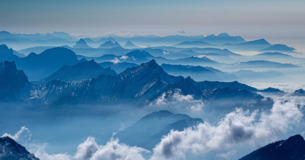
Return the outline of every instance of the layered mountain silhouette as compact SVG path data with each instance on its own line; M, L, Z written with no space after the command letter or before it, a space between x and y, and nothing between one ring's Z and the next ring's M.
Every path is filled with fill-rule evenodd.
M210 44L204 41L186 41L179 43L174 46L183 47L199 47L202 46L200 47L205 46L210 45Z
M78 63L78 61L77 57L75 53L69 49L61 47L58 47L54 48L48 49L39 54L33 53L32 53L27 56L23 58L20 58L16 60L16 64L18 68L23 70L29 78L31 80L39 80L49 75L57 70L64 65L72 65Z
M216 45L225 44L236 44L241 43L246 41L241 37L239 36L230 36L230 35L226 33L222 33L218 35L216 35L212 34L207 36L208 37L203 38L203 41L207 42L211 44L218 44Z
M240 159L241 160L303 160L305 157L305 142L303 137L299 135L296 135L291 137L286 140L278 141L267 145L256 150Z
M185 114L175 114L165 110L160 111L151 113L143 117L129 127L119 132L115 135L120 139L120 142L133 146L137 146L142 147L148 149L152 149L155 145L159 143L162 137L163 136L168 134L172 130L182 131L186 128L191 127L203 122L200 118L192 118Z
M182 76L186 77L189 76L197 80L209 80L228 81L236 78L233 74L229 74L213 68L211 67L194 66L190 65L176 65L166 64L162 64L161 67L168 73L172 75Z
M95 78L101 75L116 75L116 72L113 70L109 68L107 68L105 69L95 62L96 61L90 60L92 61L86 61L85 59L85 61L78 63L74 65L70 66L65 65L55 72L53 73L49 76L43 79L40 83L44 83L49 82L53 80L70 81L78 81L86 79L90 79Z
M15 141L9 137L0 137L0 159L3 160L40 160L34 156L34 155L27 151L25 147L22 146Z
M109 40L110 41L107 41L99 46L99 48L102 48L107 49L121 47L121 46L118 42Z
M115 71L115 72L120 73L122 72L128 68L130 68L138 66L137 64L128 62L121 62L117 63L111 62L101 62L103 63L99 63L99 65L105 68L108 68L109 67Z
M257 50L257 51L271 46L271 44L267 41L264 39L259 39L257 40L249 41L234 45L234 48L245 50Z
M76 44L72 47L77 48L90 48L90 47L84 39L80 39L80 40L76 42Z
M240 68L253 68L251 67L258 68L292 68L297 67L296 65L289 63L283 63L275 62L264 60L256 60L252 61L242 62L235 64Z
M294 96L305 96L305 90L301 89L297 89L299 90L295 90L292 94Z
M0 62L8 60L9 61L13 61L19 58L18 57L18 56L15 55L13 50L9 48L4 44L3 44L1 45L0 46Z
M145 103L156 100L159 97L164 93L168 93L177 90L181 90L181 94L187 94L192 95L197 99L203 99L207 101L216 101L220 99L224 100L239 99L236 105L242 105L245 107L250 104L254 105L260 103L269 104L272 102L263 100L263 97L254 92L259 91L252 87L236 82L209 82L211 81L196 82L189 77L185 78L172 76L168 74L157 64L155 60L151 61L132 68L129 68L117 75L101 75L98 77L91 80L76 82L66 82L58 80L54 80L43 85L36 86L36 90L31 92L37 94L32 96L35 100L50 104L81 103L125 103L123 102Z
M268 47L261 50L262 51L266 51L281 52L286 52L291 53L295 52L295 48L289 47L287 45L279 44L276 44L272 45Z
M126 42L126 44L124 46L124 47L129 49L138 48L138 46L137 46L133 43L130 41Z
M27 77L22 70L17 70L15 63L16 62L12 62L4 61L5 62L0 62L0 101L5 102L17 102L21 100L23 92L25 92L24 89L28 84L29 86L29 82Z

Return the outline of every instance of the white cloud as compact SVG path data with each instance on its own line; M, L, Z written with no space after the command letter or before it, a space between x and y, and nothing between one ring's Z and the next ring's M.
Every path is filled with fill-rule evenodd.
M88 137L84 142L77 147L77 151L74 157L76 159L85 160L89 160L92 156L93 154L97 152L98 148L99 147L95 141L96 140L92 137Z
M277 101L269 113L265 113L260 114L256 111L251 113L250 112L239 109L226 115L217 125L213 125L206 122L201 124L194 128L189 128L180 132L176 131L172 131L166 136L160 142L154 149L154 154L151 159L153 160L158 159L184 159L188 152L195 155L205 154L212 151L219 151L246 143L253 144L267 140L279 134L287 131L291 125L298 123L302 119L303 115L296 104L292 101L284 102ZM231 153L223 156L231 155Z
M129 58L128 56L121 56L120 58L121 60L125 60Z
M165 49L162 53L165 55L169 55L170 53L170 51L165 51Z
M26 143L31 140L32 135L29 129L24 126L22 126L20 130L15 134L13 135L6 133L5 133L0 137L5 137L7 136L13 139L18 142L23 144Z
M138 160L143 160L145 159L142 155L143 152L150 152L142 148L136 147L131 147L127 145L123 144L120 144L118 139L112 139L105 145L97 145L94 138L90 137L88 137L86 141L79 145L77 151L76 155L74 157L75 159L86 160Z
M110 61L113 62L115 64L120 62L120 60L116 57L112 60Z
M35 153L33 154L41 160L70 160L72 159L71 156L66 153L50 154L49 154L45 151L46 145L47 144L39 145L35 144L31 144L30 147L30 152Z
M191 95L185 95L181 94L181 90L178 90L178 89L172 92L173 91L170 91L162 94L162 95L149 105L152 108L158 109L158 110L162 109L169 110L175 112L182 112L190 114L194 113L201 113L202 109L203 111L204 103L199 99L193 99L195 98Z

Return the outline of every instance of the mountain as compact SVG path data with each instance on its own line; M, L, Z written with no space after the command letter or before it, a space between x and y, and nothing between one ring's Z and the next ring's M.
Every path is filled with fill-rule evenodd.
M235 78L236 80L236 78L234 75L225 73L219 70L215 69L211 67L194 66L190 65L176 65L166 64L162 64L161 67L168 73L172 75L180 76L184 76L185 77L189 76L196 80L214 80L227 81L231 79L231 80Z
M259 39L257 40L249 41L239 44L240 45L257 45L270 46L271 44L264 39Z
M117 73L116 72L109 68L107 68L105 69L98 64L92 60L90 61L84 61L71 66L69 66L65 65L58 70L42 80L41 79L41 83L44 83L52 81L57 79L63 81L79 81L85 79L91 79L97 77L101 75L114 75Z
M32 154L27 151L25 147L22 146L16 142L12 139L8 137L0 137L0 159L3 160L40 160L37 158Z
M49 75L57 70L64 65L72 65L78 63L78 61L77 57L75 53L69 49L61 47L58 47L54 48L48 49L39 54L32 53L25 57L20 59L16 60L16 64L18 68L22 69L29 78L31 80L39 80Z
M154 57L147 52L142 50L135 50L133 51L132 51L126 54L126 58L130 61L136 61L137 63L141 63L146 62L154 58Z
M119 56L117 56L113 54L106 54L101 56L93 59L96 61L99 62L108 62L113 60L118 57Z
M266 48L260 50L263 51L268 51L279 52L283 52L294 53L295 52L295 48L289 47L287 45L279 44L276 44L272 45Z
M272 104L272 101L268 100L256 93L257 89L237 82L209 82L211 81L196 82L189 77L185 78L172 76L168 74L157 64L155 60L151 60L150 62L144 63L136 67L129 68L117 75L102 75L94 79L76 82L66 82L58 80L54 80L46 84L37 86L34 91L30 91L34 94L32 100L50 104L62 104L103 103L121 103L125 104L128 103L137 104L150 103L154 101L165 93L169 96L178 90L184 95L192 95L196 99L202 99L206 101L214 101L211 104L218 102L218 100L227 100L232 101L232 105L244 107L251 105L261 104L258 106L268 105Z
M90 47L85 40L81 39L80 40L76 42L76 44L72 47L75 48L90 48Z
M263 52L265 53L261 53L254 56L257 57L262 57L277 58L289 58L293 57L290 55L278 52Z
M99 65L105 68L108 68L109 67L115 71L115 72L120 73L127 69L128 68L130 68L138 66L138 65L134 63L124 62L115 63L113 62L101 62L103 63L99 63Z
M13 50L8 48L5 44L1 44L3 45L0 45L0 62L5 61L13 61L19 58L15 55Z
M259 39L257 40L249 41L234 45L236 46L235 47L239 48L237 49L252 50L260 50L271 46L271 44L264 39Z
M177 64L192 65L194 64L199 65L204 65L202 66L206 65L217 64L219 63L210 59L205 56L201 57L202 58L192 56L190 57L189 57L178 59L171 61L171 63Z
M200 47L205 46L210 45L210 44L204 41L186 41L179 43L174 46L185 47L199 47L202 46Z
M124 46L124 48L130 48L128 49L138 48L138 46L137 46L130 41L126 42L126 44Z
M186 128L191 127L203 122L200 118L192 118L185 114L176 114L163 110L160 111L151 113L143 117L129 127L117 133L116 135L120 140L120 142L133 146L142 147L148 149L152 149L156 144L160 142L161 138L166 135L171 131L169 130L174 130L181 131Z
M289 137L288 139L275 142L267 145L256 150L240 159L241 160L303 160L305 157L305 142L303 137L299 135L294 135L296 136Z
M251 67L258 68L288 68L299 67L290 63L281 63L269 61L263 60L255 60L253 61L241 62L234 65L240 66L238 67L243 68L253 68Z
M110 41L107 41L99 46L99 48L110 49L110 48L114 48L118 47L121 48L120 44L118 42L109 40Z
M273 94L284 95L285 92L276 88L268 87L268 88L260 90L260 92L269 93Z
M208 37L203 38L203 42L204 41L208 43L217 45L230 44L236 44L241 43L245 41L242 37L238 36L230 36L230 35L226 33L222 33L218 35L216 35L212 34L207 36Z
M12 33L5 31L1 31L0 34L0 42L14 44L57 44L70 43L70 42L75 40L75 37L72 36L67 33L63 32L57 32L42 34L38 33L34 34L18 34Z
M305 96L305 91L302 89L297 89L299 90L295 90L292 94L294 96Z
M16 62L12 62L4 61L5 62L0 62L0 101L4 102L19 101L20 101L20 97L23 91L23 90L29 83L27 76L25 75L23 71L19 70L17 70L15 63Z

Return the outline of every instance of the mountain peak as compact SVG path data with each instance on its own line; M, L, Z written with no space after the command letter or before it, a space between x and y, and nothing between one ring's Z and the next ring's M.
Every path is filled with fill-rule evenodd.
M25 147L22 146L9 137L0 137L0 151L1 159L8 160L8 159L13 160L17 159L28 160L40 160L37 158L32 154L27 151Z
M147 52L143 50L135 50L133 51L132 51L126 54L128 57L133 57L137 59L150 58L154 57L153 56Z
M5 61L0 63L1 64L0 67L0 71L6 69L13 70L17 70L16 65L14 61L10 62L9 61Z
M256 150L242 158L239 160L244 160L263 159L273 160L284 159L293 159L295 160L300 159L304 159L305 153L305 142L303 137L299 135L295 135L285 140L278 141L267 145L263 147Z
M84 39L80 39L80 40L76 42L76 44L72 47L77 48L91 48L89 46Z
M130 41L126 42L127 43L123 46L126 48L137 48L137 46Z
M222 37L229 37L231 36L227 33L221 33L217 36Z
M98 47L101 48L110 48L121 47L121 46L118 42L110 40L109 40L105 42Z

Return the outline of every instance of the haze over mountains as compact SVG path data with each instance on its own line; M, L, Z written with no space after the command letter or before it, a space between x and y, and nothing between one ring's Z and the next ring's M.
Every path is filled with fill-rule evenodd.
M237 159L246 156L242 159L263 159L275 155L297 155L294 159L304 156L303 151L297 149L303 142L300 135L267 146L250 153L259 147L293 133L302 134L303 111L304 83L304 60L295 48L282 44L273 44L265 39L247 40L240 36L232 36L226 33L204 36L187 36L181 35L163 36L135 36L75 37L66 33L36 34L14 34L3 31L0 35L0 68L0 108L2 107L0 119L0 134L15 131L16 125L29 125L33 128L34 142L44 140L50 144L53 153L58 153L59 149L68 148L66 156L75 159L90 147L90 154L78 159L91 159L107 153L126 158L126 154L139 155L140 159L161 159L168 156L180 156L191 159ZM38 159L12 140L1 136L2 152L11 153L30 159ZM42 133L41 128L48 129L54 134ZM32 152L43 158L41 152ZM32 145L20 142L27 148ZM87 136L94 136L80 143ZM106 149L113 145L113 152ZM201 142L208 137L205 141L212 140L206 144ZM188 146L189 141L197 146ZM256 52L252 56L245 52ZM5 155L12 159L13 154ZM121 148L126 152L118 152ZM298 154L293 154L296 149Z

